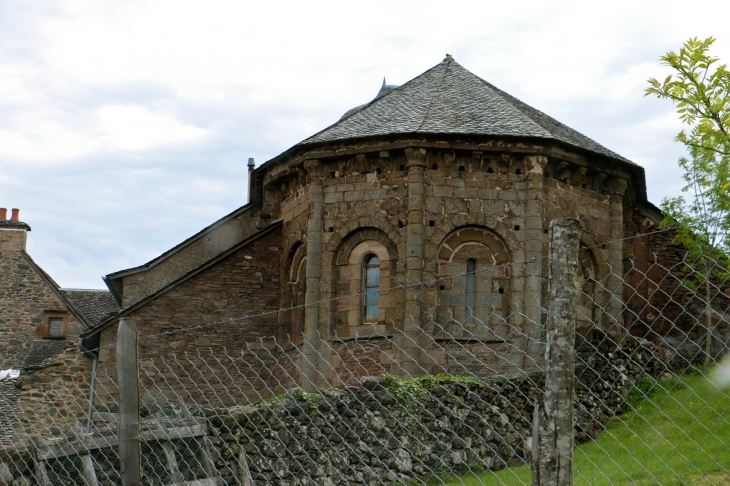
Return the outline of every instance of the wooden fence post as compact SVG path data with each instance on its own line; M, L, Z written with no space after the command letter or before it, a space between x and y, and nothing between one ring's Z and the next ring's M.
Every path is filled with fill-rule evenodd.
M120 400L120 415L118 429L120 472L123 486L141 486L141 468L139 422L139 402L137 356L137 329L135 321L130 318L121 318L117 338L116 352L118 383Z
M546 379L544 401L535 418L539 420L539 438L532 443L538 446L537 460L533 465L532 486L573 486L574 418L574 354L577 286L576 279L581 226L575 219L557 219L550 222L549 249L549 285L548 296L549 306L546 333L545 369Z

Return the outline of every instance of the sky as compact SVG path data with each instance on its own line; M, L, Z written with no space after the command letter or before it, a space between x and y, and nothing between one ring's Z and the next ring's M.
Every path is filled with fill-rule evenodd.
M348 109L373 99L385 77L388 83L401 85L442 61L447 52L473 73L645 168L649 198L654 203L678 194L683 184L676 162L685 150L672 140L681 127L671 102L643 96L648 77L664 77L669 72L657 58L692 37L719 37L710 53L730 62L730 35L727 29L730 2L602 2L371 0L367 2L320 1L162 0L126 1L4 0L0 2L0 207L20 208L20 218L31 226L27 252L64 288L103 288L102 275L145 263L247 202L247 159L254 156L257 166L334 122Z

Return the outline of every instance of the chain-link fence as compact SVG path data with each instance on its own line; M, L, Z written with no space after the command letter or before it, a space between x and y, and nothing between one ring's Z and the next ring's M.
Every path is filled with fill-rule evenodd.
M526 307L512 301L518 281L536 261L486 267L467 266L464 273L421 284L442 291L414 329L407 316L400 325L374 326L372 332L344 337L305 333L283 339L267 337L235 349L204 347L138 357L140 475L142 484L321 485L370 484L529 484L544 443L546 426L539 410L549 409L551 372L565 368L573 373L573 481L578 484L720 484L730 481L730 389L717 386L707 377L730 345L729 282L717 262L677 260L669 263L651 254L642 264L628 260L620 272L597 260L590 247L580 247L575 272L559 284L565 288L579 288L571 311L576 333L570 339L570 361L549 360L551 333L564 331L548 318L556 301L548 292L549 258L536 262L544 268L542 305ZM118 456L124 392L115 371L106 368L81 380L62 374L52 381L39 378L56 370L53 359L0 382L0 485L122 485L126 461ZM236 320L174 331L199 338L207 332L235 332ZM170 335L148 333L142 326L139 340L165 340ZM96 397L90 418L87 411L92 388ZM699 267L710 279L695 278Z

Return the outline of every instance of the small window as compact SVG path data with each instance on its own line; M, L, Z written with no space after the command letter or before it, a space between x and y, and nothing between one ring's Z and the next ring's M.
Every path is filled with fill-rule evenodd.
M476 303L476 259L468 259L467 262L466 285L466 297L465 301L466 307L466 319L465 324L474 324L474 319Z
M363 301L364 315L364 322L369 323L378 322L378 317L380 282L380 259L375 255L370 255L365 258L363 277L363 281L364 287L363 291L364 297Z
M63 337L63 318L57 318L49 318L48 325L48 335L51 337Z

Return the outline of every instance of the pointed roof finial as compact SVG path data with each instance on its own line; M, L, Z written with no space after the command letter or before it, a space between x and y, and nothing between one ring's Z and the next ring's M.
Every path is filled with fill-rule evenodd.
M445 62L446 61L452 60L452 56L451 55L447 53L443 61Z
M382 87L385 87L386 85L386 79L384 76L383 80Z

